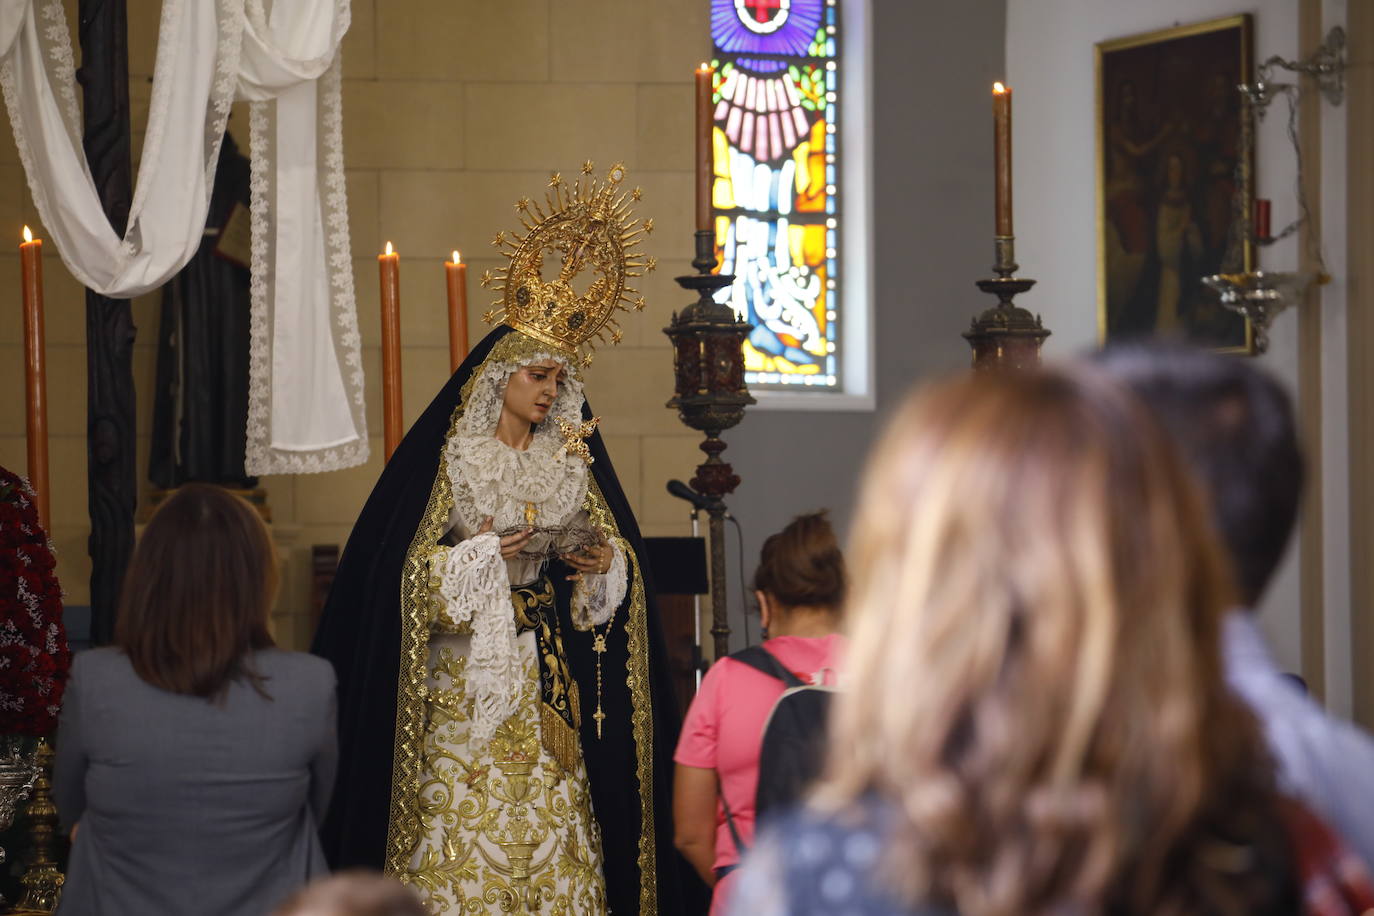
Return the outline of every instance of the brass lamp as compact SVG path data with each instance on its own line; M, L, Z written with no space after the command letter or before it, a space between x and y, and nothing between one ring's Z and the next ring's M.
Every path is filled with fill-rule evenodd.
M696 257L692 262L698 274L676 277L676 283L699 294L697 301L675 314L665 332L674 344L675 393L666 406L677 410L683 423L707 436L700 446L707 456L689 483L704 499L709 519L712 614L712 632L716 659L728 654L729 627L727 619L724 532L725 496L732 493L741 480L719 455L726 447L719 434L741 422L746 406L755 403L745 384L742 345L753 326L739 319L732 308L714 300L714 292L732 284L734 276L711 273L716 264L713 231L708 229L695 232Z

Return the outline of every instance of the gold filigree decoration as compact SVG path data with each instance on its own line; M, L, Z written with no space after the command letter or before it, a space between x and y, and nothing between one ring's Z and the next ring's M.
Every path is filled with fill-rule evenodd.
M600 421L600 416L594 416L590 420L581 422L571 422L561 417L556 418L557 425L564 440L563 451L565 455L575 456L583 460L585 464L590 465L595 461L585 440L592 435Z
M629 312L639 293L628 282L654 269L656 260L634 250L653 229L653 220L635 221L631 209L643 194L638 187L626 193L620 186L627 174L624 163L615 163L602 180L593 176L594 165L588 160L574 182L566 182L559 172L550 177L543 207L523 197L516 205L523 228L511 234L499 233L492 243L507 253L510 261L489 284L502 296L483 317L490 322L501 321L546 344L589 362L594 341L618 343L622 336L615 314L617 310ZM546 264L557 271L545 277Z
M448 525L448 515L453 503L451 484L441 465L435 477L423 516L406 554L400 584L400 650L393 753L393 765L387 841L384 868L388 874L400 876L408 869L410 858L420 838L420 798L427 691L425 680L431 617L430 600L430 560ZM449 423L448 438L452 437L470 393L471 379Z
M432 705L426 736L423 781L419 806L423 837L402 880L427 892L427 904L432 912L491 913L606 913L600 837L591 807L585 768L580 762L566 773L544 754L534 709L538 704L538 664L526 659L519 710L500 725L484 749L476 752L467 744L466 732L434 715ZM433 668L431 693L466 709L472 704L463 691L463 660L443 650Z

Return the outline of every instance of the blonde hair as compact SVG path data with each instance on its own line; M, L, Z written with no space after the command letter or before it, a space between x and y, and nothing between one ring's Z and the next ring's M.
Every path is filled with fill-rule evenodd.
M1227 910L1246 893L1202 871L1217 858L1199 849L1217 834L1242 842L1270 797L1261 746L1253 721L1224 688L1218 657L1218 619L1232 599L1229 574L1196 489L1156 423L1124 390L1083 370L965 375L919 392L899 412L870 461L850 548L848 688L835 707L828 773L815 798L821 808L842 809L874 794L895 807L885 878L902 896L949 903L966 916L1120 907L1133 912L1184 912L1202 900Z

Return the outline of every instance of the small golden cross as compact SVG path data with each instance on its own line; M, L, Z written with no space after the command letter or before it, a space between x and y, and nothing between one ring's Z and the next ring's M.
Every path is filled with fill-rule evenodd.
M579 457L587 464L591 464L594 460L585 440L593 434L600 419L599 417L594 417L590 420L582 423L570 422L559 416L557 423L565 443L563 449L565 454Z

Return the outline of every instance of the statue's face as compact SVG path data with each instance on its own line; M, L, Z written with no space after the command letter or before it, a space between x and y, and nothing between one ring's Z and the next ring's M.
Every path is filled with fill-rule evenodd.
M539 424L547 418L562 385L566 382L567 372L563 364L554 360L540 360L520 367L512 374L507 382L502 411L532 425Z

